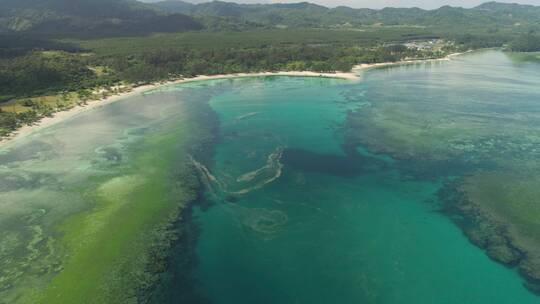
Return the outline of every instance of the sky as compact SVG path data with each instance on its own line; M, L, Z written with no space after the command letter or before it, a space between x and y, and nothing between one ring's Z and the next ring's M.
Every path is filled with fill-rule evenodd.
M300 2L305 1L315 3L326 6L331 7L342 5L358 8L377 8L375 9L386 7L420 7L426 9L431 9L438 8L444 5L467 7L473 7L491 0L222 0L225 1L243 3L283 3ZM527 4L540 5L540 0L498 0L498 2L505 2ZM187 0L187 2L192 2L196 3L203 2L207 2L210 0Z

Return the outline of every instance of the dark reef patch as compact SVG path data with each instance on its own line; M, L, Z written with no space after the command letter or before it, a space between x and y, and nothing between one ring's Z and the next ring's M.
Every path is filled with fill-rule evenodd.
M178 303L207 304L211 302L205 297L199 282L194 276L194 271L197 264L195 249L199 233L199 226L193 218L192 213L192 208L199 200L192 203L182 211L182 216L175 222L174 226L176 230L177 239L169 250L162 254L167 257L164 261L164 271L160 275L159 284L156 284L150 294L149 303L169 304Z
M517 267L520 273L525 280L524 285L528 290L540 296L540 268L537 261L524 249L519 247L514 241L506 225L485 212L471 201L461 189L460 181L454 181L446 184L438 193L439 198L443 205L442 212L447 215L459 226L470 241L472 243L485 251L488 256L495 261L511 268Z
M206 298L194 273L197 263L195 248L200 233L198 224L193 217L193 207L197 206L203 210L210 208L209 202L204 197L205 188L190 157L185 160L185 165L177 168L171 168L170 180L174 182L177 187L189 189L193 194L192 199L186 202L179 202L179 212L171 218L170 224L166 232L161 234L168 236L167 246L156 247L152 254L154 258L147 272L155 276L155 280L145 288L141 289L139 299L143 299L142 303L168 304L179 303L205 304L210 303ZM197 160L210 167L213 163L214 148L218 140L217 136L220 127L218 117L206 100L190 104L193 116L201 125L196 138L190 145L188 155L196 155Z
M317 172L332 175L352 178L360 175L363 171L362 158L358 156L341 156L337 155L321 154L302 149L285 149L282 157L282 161L285 166L289 166L293 168L305 171Z

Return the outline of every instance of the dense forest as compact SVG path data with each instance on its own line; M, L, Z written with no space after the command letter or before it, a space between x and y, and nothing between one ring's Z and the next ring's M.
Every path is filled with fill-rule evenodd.
M509 47L510 50L518 52L536 52L540 51L540 35L533 33L535 32L531 32L527 34L520 35L510 42Z
M540 37L536 33L540 24L540 7L510 4L488 3L472 9L444 7L437 10L405 9L388 8L381 10L357 9L342 7L332 9L308 3L264 5L244 5L216 1L196 5L173 0L150 4L129 0L0 0L0 135L6 135L23 124L27 124L76 102L99 98L121 86L207 74L287 70L308 70L320 72L349 71L355 64L395 61L414 58L435 58L453 52L479 48L504 46L517 51L540 51ZM410 41L442 41L442 47L425 49L403 46Z

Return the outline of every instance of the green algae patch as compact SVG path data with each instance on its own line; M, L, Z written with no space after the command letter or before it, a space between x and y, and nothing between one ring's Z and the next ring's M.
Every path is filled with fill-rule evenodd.
M213 119L211 110L205 102L205 96L194 102L184 102L178 92L157 93L136 97L91 112L27 138L7 149L0 151L0 179L7 182L0 185L0 198L3 208L0 225L10 237L0 239L0 264L8 266L0 270L0 303L137 303L146 302L151 296L151 291L165 270L170 249L182 234L182 227L177 224L184 215L185 207L196 199L199 186L196 170L192 166L192 159L202 160L213 141Z
M162 262L156 252L165 251L175 237L166 231L178 217L183 207L195 198L195 185L188 161L187 155L196 134L195 124L187 117L177 122L173 130L168 129L164 134L148 134L148 139L141 142L130 157L132 162L126 169L121 170L124 175L100 178L95 189L85 189L84 196L95 203L91 210L74 216L60 226L59 230L63 235L61 242L67 253L65 263L62 270L44 291L37 294L34 299L41 303L139 303L145 295L144 290L156 282L158 266ZM184 176L179 176L174 172L182 172Z
M195 199L197 183L187 155L210 135L205 132L206 128L197 122L197 109L185 108L186 112L164 123L153 133L146 134L143 142L138 142L129 156L130 162L126 167L119 170L120 174L112 177L102 177L93 182L98 186L92 189L85 189L83 195L95 205L91 210L75 215L60 226L58 230L62 233L61 244L67 254L63 268L46 289L37 293L32 300L41 303L133 303L142 302L148 295L144 292L157 282L159 271L162 271L164 254L176 236L171 225L179 218L182 208Z

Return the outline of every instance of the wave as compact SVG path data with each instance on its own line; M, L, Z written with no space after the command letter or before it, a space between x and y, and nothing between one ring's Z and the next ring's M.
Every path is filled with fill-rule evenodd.
M236 121L242 120L253 117L254 116L258 115L262 112L252 112L250 113L246 113L248 114L241 115L235 118Z

